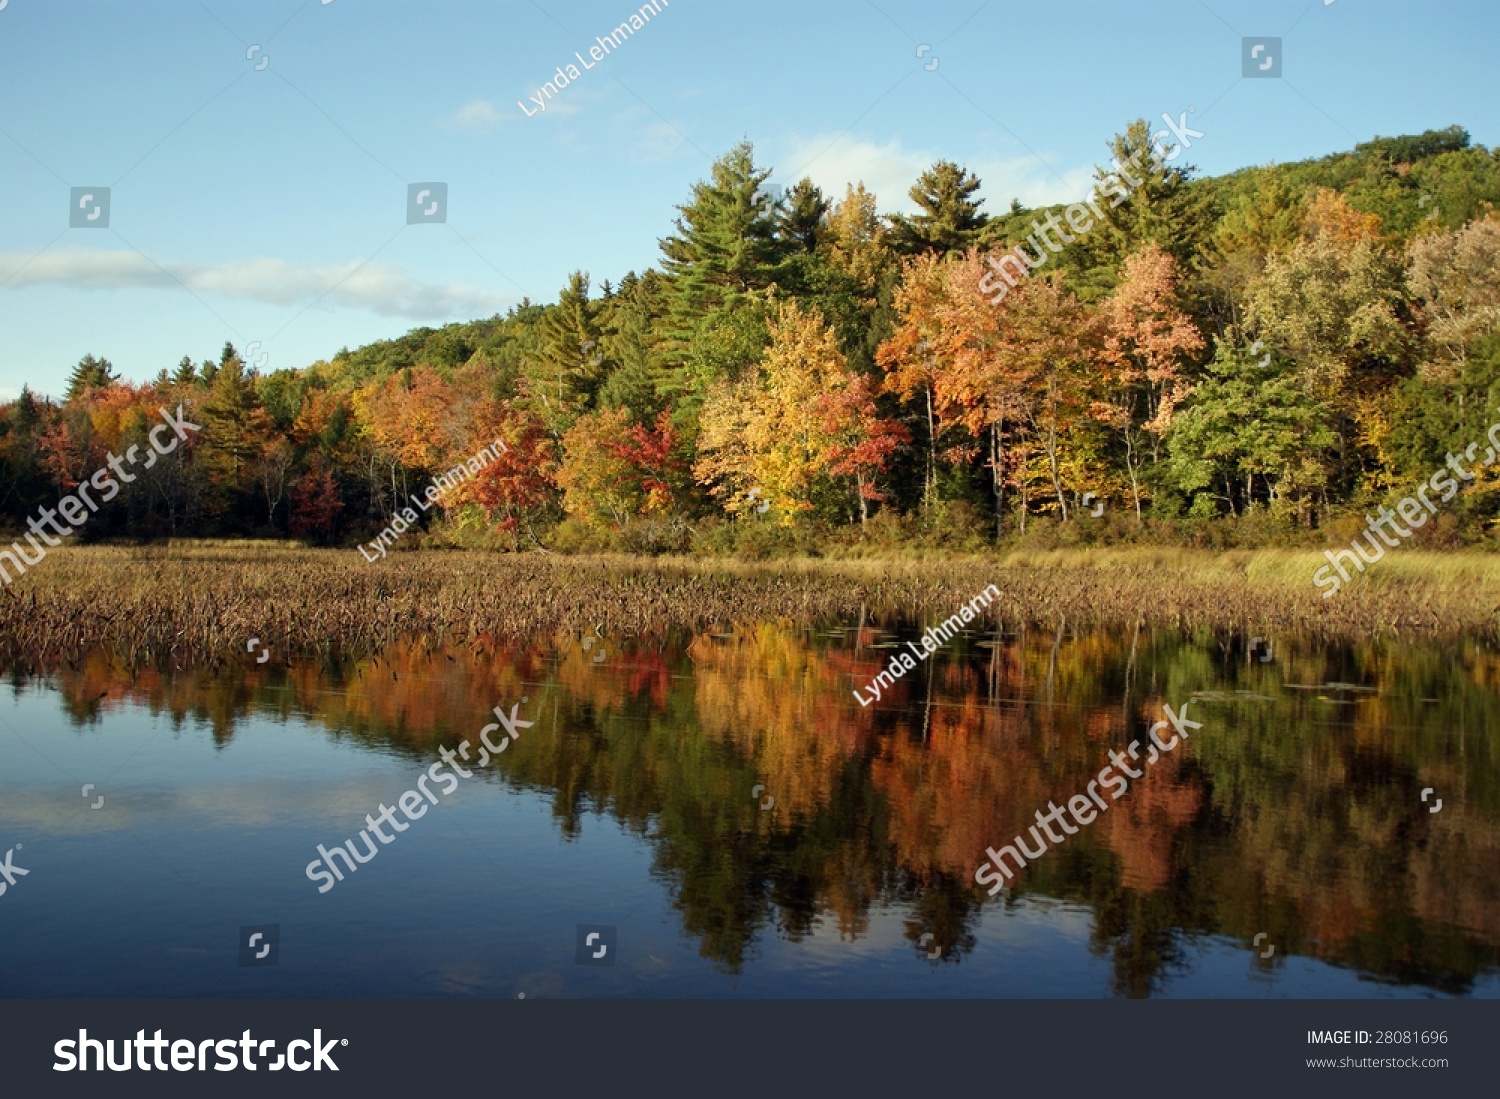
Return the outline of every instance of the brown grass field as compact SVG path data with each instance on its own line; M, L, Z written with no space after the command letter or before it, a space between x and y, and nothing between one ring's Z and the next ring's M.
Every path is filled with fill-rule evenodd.
M189 542L149 547L61 547L0 593L0 650L8 664L49 667L101 644L127 660L185 665L244 654L247 637L258 637L281 653L370 652L401 638L458 643L600 628L613 634L650 635L668 629L717 629L772 618L808 624L836 616L854 620L899 614L922 621L940 620L992 582L1003 592L992 611L1000 624L1145 625L1250 633L1289 631L1328 637L1440 634L1500 635L1500 559L1480 554L1403 553L1391 555L1327 600L1310 580L1321 554L1286 550L1215 552L1168 549L1069 550L1038 554L833 562L811 559L753 563L703 558L568 557L423 550L368 564L356 552L248 542Z

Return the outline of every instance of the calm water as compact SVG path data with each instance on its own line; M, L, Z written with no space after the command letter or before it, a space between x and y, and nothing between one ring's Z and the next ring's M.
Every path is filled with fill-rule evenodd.
M868 708L854 698L917 626L766 623L754 630L638 642L556 636L527 646L392 650L371 661L286 666L282 660L171 674L117 668L102 655L39 680L14 678L0 703L0 851L29 872L0 896L0 996L943 997L1500 995L1500 655L1476 645L1316 647L1280 637L1248 654L1247 639L1154 632L971 634L946 646ZM994 899L972 883L987 846L1007 844L1042 808L1076 794L1162 711L1188 701L1199 729L1079 834L1035 861ZM352 838L453 748L515 704L532 727L325 894L303 872L318 850ZM575 962L579 924L615 927L611 967ZM241 927L279 925L275 964L240 966Z

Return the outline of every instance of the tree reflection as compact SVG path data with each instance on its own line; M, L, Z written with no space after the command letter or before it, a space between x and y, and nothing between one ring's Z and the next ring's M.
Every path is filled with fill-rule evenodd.
M862 707L851 693L887 664L894 640L918 635L919 623L840 629L769 622L731 632L592 642L562 635L528 647L483 636L445 650L398 645L369 660L220 665L186 674L123 668L99 653L56 671L72 721L83 730L126 699L181 724L205 722L221 748L231 745L237 723L253 717L300 718L375 749L423 760L475 733L492 706L525 698L538 730L505 755L484 779L547 793L561 834L576 838L586 813L609 813L652 845L656 874L704 956L731 973L752 963L760 936L862 938L876 909L900 905L912 950L936 964L955 964L977 946L980 915L1035 896L1067 900L1092 911L1091 948L1111 962L1116 995L1149 996L1189 963L1191 939L1216 934L1245 942L1266 931L1281 956L1304 953L1385 981L1462 992L1500 956L1500 659L1481 647L1280 646L1275 664L1238 660L1235 639L1137 631L1074 633L1061 624L998 638L976 633L955 641L902 678L878 706ZM1143 735L1164 704L1196 697L1193 716L1205 724L1092 824L1019 872L1004 896L991 899L972 883L986 850L1026 830L1038 809L1083 792L1114 750ZM1429 814L1418 796L1427 786L1442 791L1443 813Z

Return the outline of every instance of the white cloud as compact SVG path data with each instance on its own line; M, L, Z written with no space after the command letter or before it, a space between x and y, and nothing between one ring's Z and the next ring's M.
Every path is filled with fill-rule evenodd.
M842 199L846 184L861 182L876 195L881 213L912 213L917 209L907 193L920 174L945 155L933 151L905 148L895 139L879 145L841 135L827 134L791 139L787 153L777 159L774 179L785 187L808 175L834 202ZM1006 211L1013 196L1029 207L1081 199L1089 190L1092 179L1092 165L1054 170L1029 154L1021 157L959 161L980 179L987 214L998 215Z
M0 253L0 271L15 271L6 288L18 289L31 285L58 285L79 289L103 290L135 288L180 289L278 305L305 305L317 299L321 307L342 306L419 319L485 316L501 311L516 300L514 295L502 295L459 283L427 284L397 267L374 262L304 266L275 259L253 259L208 266L175 262L155 263L129 250L88 250L75 248L55 250L29 260L24 253Z
M527 93L517 99L516 117L546 117L563 118L577 115L581 109L577 100L585 98L582 91L571 99L551 98L538 90ZM541 94L541 104L531 97L536 94ZM522 112L522 102L526 111L532 112L529 116Z
M677 128L663 120L644 125L638 132L631 146L632 153L635 160L642 163L654 163L668 161L680 156L685 150L691 151L692 147Z
M462 107L448 120L450 125L459 129L474 131L484 131L499 125L505 116L493 103L483 98L473 100Z

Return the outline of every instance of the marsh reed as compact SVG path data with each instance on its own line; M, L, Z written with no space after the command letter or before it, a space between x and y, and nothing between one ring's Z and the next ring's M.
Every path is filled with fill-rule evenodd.
M834 618L946 615L990 582L1002 589L993 611L1000 624L1146 625L1252 633L1286 631L1331 636L1467 632L1496 637L1500 567L1488 558L1413 554L1387 562L1326 601L1308 580L1321 555L1278 551L1215 553L1172 550L1119 550L925 560L745 562L687 558L565 557L434 551L400 553L371 565L351 551L315 550L261 543L197 542L148 547L64 547L0 592L0 655L10 667L53 666L102 645L126 662L180 665L245 658L247 639L258 637L281 658L317 652L366 653L407 637L429 644L474 643L567 630L646 636L666 629L715 630L773 618L806 625Z

